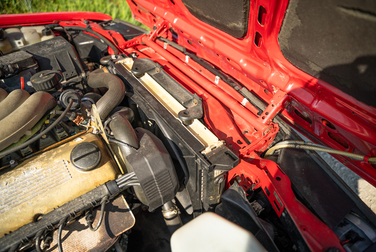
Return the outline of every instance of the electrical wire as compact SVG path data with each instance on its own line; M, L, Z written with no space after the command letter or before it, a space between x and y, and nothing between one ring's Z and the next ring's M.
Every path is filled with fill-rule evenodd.
M20 243L16 244L11 247L10 248L8 251L9 252L13 252L17 251L18 248L20 244L18 244Z
M129 144L113 138L108 138L108 141L114 143L127 146L128 147L130 147L136 150L137 150L139 149Z
M360 160L365 160L366 156L347 152L345 151L336 150L328 147L316 144L310 142L298 141L283 141L270 148L265 154L264 157L267 157L273 154L276 150L281 149L290 148L301 149L317 151L323 152L340 155L349 157L353 159ZM371 157L368 159L368 163L375 164L376 164L376 157Z
M138 181L136 176L135 172L130 172L126 174L117 179L116 178L116 183L119 184L127 182L131 180L133 180Z
M36 235L35 247L37 252L42 252L47 251L50 247L50 245L52 241L52 237L47 234L49 234L48 231L44 230L40 230ZM41 239L45 231L47 232L44 235L44 239L43 250L41 247Z
M66 223L67 217L64 218L60 221L58 230L57 239L58 250L59 252L63 252L62 243L62 230Z
M140 183L136 181L132 181L130 182L125 183L117 186L120 187L118 188L125 189L132 186L140 186Z
M134 172L130 172L126 174L117 179L116 182L119 183L127 180L131 178L135 177L135 173Z
M35 247L37 252L43 252L43 251L40 246L40 242L42 234L43 234L43 230L41 231L40 231L36 234L36 238Z
M129 172L116 180L116 183L119 188L122 189L122 190L132 186L140 186L140 184L137 178L135 173L133 172Z
M0 153L0 158L5 156L16 151L25 147L40 139L40 138L54 128L59 122L63 120L63 119L70 109L73 103L73 100L71 100L70 103L61 115L49 126L44 130L37 135L25 142L11 149L1 152Z
M101 225L103 220L104 214L105 205L108 199L108 196L104 196L101 202L101 205L100 216L96 226L93 229L92 223L93 225L93 221L92 217L93 217L91 213L86 216L87 223L91 231L97 231Z

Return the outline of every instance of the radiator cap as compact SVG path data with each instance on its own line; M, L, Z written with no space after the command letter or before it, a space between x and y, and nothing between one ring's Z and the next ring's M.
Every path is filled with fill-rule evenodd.
M70 157L72 164L77 168L84 171L88 171L93 169L100 163L101 157L101 152L98 146L93 143L88 142L84 142L77 145L72 149Z

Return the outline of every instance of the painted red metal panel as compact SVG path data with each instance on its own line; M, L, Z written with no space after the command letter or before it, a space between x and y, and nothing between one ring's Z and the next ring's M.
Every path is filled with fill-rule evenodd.
M86 20L95 20L99 21L112 20L112 17L106 14L93 12L86 12L83 11L79 12L56 12L38 13L16 14L8 14L0 15L0 26L12 26L22 24L26 24L28 25L39 24L57 22L64 20L69 21L77 20L75 21Z
M177 43L190 50L209 62L218 67L237 80L268 103L273 99L273 96L279 89L288 94L294 101L282 113L286 121L303 132L314 141L336 149L343 149L343 146L349 146L346 150L365 155L372 154L376 146L376 108L368 106L328 84L309 75L294 66L283 57L278 42L278 36L289 0L273 1L251 1L248 30L247 35L241 39L237 39L199 20L190 13L180 0L173 1L139 0L135 1L127 0L135 18L151 28L156 27L163 21L178 35ZM376 169L370 164L336 156L342 162L371 183L376 186ZM336 128L328 135L329 128L321 123L323 119L328 121ZM263 6L263 25L257 22L259 7ZM259 33L261 42L258 46L254 43L257 31ZM302 115L307 115L309 119L305 119Z

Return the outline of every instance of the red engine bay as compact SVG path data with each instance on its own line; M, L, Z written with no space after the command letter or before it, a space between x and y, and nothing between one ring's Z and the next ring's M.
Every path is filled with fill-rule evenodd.
M188 1L172 0L157 1L153 0L128 1L134 18L150 28L150 32L127 39L117 31L103 28L112 18L104 14L79 12L8 15L0 16L0 27L13 27L56 24L63 30L55 31L57 37L72 28L91 29L84 33L100 39L105 39L113 46L108 46L108 55L134 59L132 72L138 79L137 70L155 76L149 71L163 71L182 87L202 102L202 116L200 120L236 158L232 167L211 161L208 154L204 157L212 163L207 174L214 172L213 178L201 183L197 193L188 186L199 187L192 169L188 167L189 174L179 188L187 188L192 200L194 218L207 211L215 211L223 192L229 191L235 183L241 187L249 198L257 192L265 196L278 219L280 219L294 245L285 247L278 245L276 250L287 251L293 248L297 251L355 251L344 245L355 244L361 238L353 240L339 231L338 221L333 224L316 208L325 201L314 204L293 186L299 178L299 172L293 179L281 164L292 165L287 161L273 159L273 154L282 157L284 148L324 151L329 153L372 185L376 187L376 109L356 99L324 81L301 70L288 61L282 53L278 39L290 1L245 1L249 6L245 35L237 38L201 20L190 12ZM119 58L114 58L115 63L106 66L109 73L119 76L142 96L144 100L129 96L142 110L150 120L155 121L166 138L174 141L173 134L169 137L162 125L172 122L156 109L148 114L140 101L153 104L132 81L116 63ZM375 217L357 201L350 209L363 219L373 228ZM321 180L318 173L311 183L319 187L327 180ZM313 143L304 142L293 129L308 137ZM296 168L301 170L308 165L302 158ZM334 191L323 186L329 196L335 198ZM179 117L187 129L191 123ZM153 69L141 62L154 62ZM213 153L221 148L208 146ZM190 154L182 150L182 157L187 158ZM210 187L209 183L222 184L218 187ZM314 200L321 196L312 193ZM369 249L360 251L372 251L373 241ZM219 183L219 178L223 179L223 184ZM337 215L334 208L332 215ZM175 128L176 133L181 129Z

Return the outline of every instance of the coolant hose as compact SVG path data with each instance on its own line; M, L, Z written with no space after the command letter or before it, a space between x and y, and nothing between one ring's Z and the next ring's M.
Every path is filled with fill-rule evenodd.
M6 117L0 121L0 150L2 150L13 143L17 141L41 119L46 112L52 109L56 106L56 102L53 96L46 92L41 91L33 94L16 109Z
M109 73L105 73L102 69L98 69L90 73L87 83L92 88L97 88L104 87L108 88L107 92L104 95L96 104L96 106L102 121L106 119L113 109L120 104L123 99L125 95L125 86L121 79L114 75Z
M4 119L4 118L10 114L29 98L30 94L26 91L21 89L17 89L10 93L5 99L1 101L0 106L0 120Z

